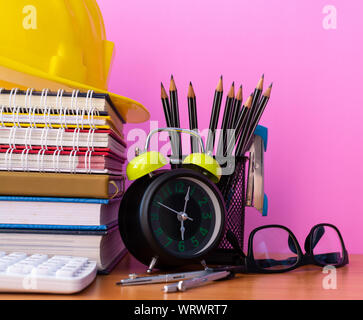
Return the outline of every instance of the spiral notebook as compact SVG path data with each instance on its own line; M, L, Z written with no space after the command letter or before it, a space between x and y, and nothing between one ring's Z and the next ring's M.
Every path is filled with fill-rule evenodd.
M19 149L25 148L38 149L48 149L52 150L57 149L71 150L75 149L80 150L86 150L92 148L100 150L101 149L110 149L117 153L124 153L126 150L126 144L120 136L114 130L95 130L67 129L37 128L31 127L27 128L15 127L0 127L0 147L3 148L10 145L14 146Z
M123 166L126 160L123 155L111 152L101 152L89 150L87 151L79 151L75 150L69 151L42 149L16 149L8 147L0 150L0 171L26 171L74 173L95 173L119 175L123 173Z
M108 94L95 93L94 91L82 92L78 90L74 90L71 92L67 92L62 89L60 89L56 92L45 89L38 91L30 88L25 91L14 88L10 90L0 89L0 106L3 108L1 112L10 113L14 111L16 112L31 113L48 113L71 114L96 115L102 113L107 114L113 118L119 118L124 124L125 121L117 110L113 105L108 95Z

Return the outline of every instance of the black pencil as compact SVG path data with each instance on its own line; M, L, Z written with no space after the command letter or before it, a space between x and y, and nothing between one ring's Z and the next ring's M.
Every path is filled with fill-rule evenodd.
M243 102L243 96L242 85L241 85L236 95L236 97L234 101L234 104L232 109L228 127L230 129L235 129L237 124L238 116L241 110L242 100Z
M167 127L172 127L174 126L172 120L171 110L170 107L169 98L164 87L162 83L161 84L161 97L164 113L165 118ZM173 156L176 157L178 156L178 152L176 148L175 134L169 132L170 141L172 153Z
M171 113L172 115L173 126L177 128L180 128L179 108L178 101L178 95L177 90L173 76L172 74L171 77L169 90L170 98ZM182 157L182 152L181 137L180 133L177 133L177 139L178 159L180 160Z
M260 79L254 91L253 96L251 108L253 111L254 109L253 113L253 117L255 117L256 113L257 106L259 102L261 94L262 94L264 79L264 74L263 74Z
M214 98L212 108L210 119L209 129L206 144L206 150L207 154L208 152L213 153L215 140L215 133L218 123L220 110L223 94L223 80L222 76L221 76L215 90Z
M171 127L173 126L172 122L170 106L169 99L165 89L163 85L163 83L161 83L161 97L163 108L165 118L167 127Z
M233 82L226 98L226 100L222 121L221 125L221 129L217 150L217 155L220 156L224 156L226 155L227 145L227 135L228 123L230 118L231 108L234 103L235 96L234 83L235 82Z
M256 115L250 128L250 131L248 135L245 143L243 147L243 152L244 154L249 146L249 145L253 136L257 126L262 116L265 109L270 98L272 87L272 83L271 83L262 96L262 97L257 108Z
M190 130L198 131L197 111L196 106L196 98L194 90L191 82L190 82L188 90L187 99L188 97L188 106L189 122L189 126ZM198 141L197 137L193 136L191 136L191 149L192 153L195 153L199 151L198 142Z
M263 74L258 82L256 87L253 93L251 107L248 113L247 119L246 122L246 129L242 131L241 140L242 138L241 145L241 149L245 144L246 144L246 140L250 130L249 130L251 126L256 113L257 105L260 96L262 92L263 86L264 76ZM240 149L239 151L242 152L242 150Z
M246 121L251 107L253 94L251 94L247 99L242 107L242 108L238 116L238 117L235 128L235 144L229 143L227 151L227 155L231 155L233 151L233 149L236 145L236 150L235 155L238 156L239 151L242 147L241 134L246 128Z

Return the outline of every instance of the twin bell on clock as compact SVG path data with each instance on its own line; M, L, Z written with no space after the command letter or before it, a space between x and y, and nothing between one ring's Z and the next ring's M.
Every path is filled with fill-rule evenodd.
M189 264L203 260L206 255L218 246L224 230L225 212L224 200L216 184L221 176L221 169L217 161L210 155L206 153L202 138L195 131L177 128L160 128L150 132L146 140L144 150L137 153L136 157L129 162L126 170L128 179L134 181L127 190L120 205L119 224L121 236L130 253L138 260L149 267L148 272L154 268L165 269ZM192 135L198 139L201 152L188 154L178 165L172 165L170 170L162 169L168 162L162 154L156 151L148 151L151 135L161 131L168 131L171 139L179 139L182 132Z

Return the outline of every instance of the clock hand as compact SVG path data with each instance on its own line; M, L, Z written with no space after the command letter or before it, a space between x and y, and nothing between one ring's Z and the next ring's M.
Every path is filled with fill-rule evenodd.
M177 215L182 217L184 221L185 220L188 219L192 221L193 221L193 219L189 217L184 213L183 212L179 212L165 205L160 202L156 202L160 205L173 212L177 214Z
M189 185L186 196L185 197L185 202L184 206L183 213L186 213L186 210L187 204L190 198L189 197L190 187Z
M180 227L181 235L181 240L185 241L184 240L184 235L185 229L184 224L184 220L181 220L181 229Z

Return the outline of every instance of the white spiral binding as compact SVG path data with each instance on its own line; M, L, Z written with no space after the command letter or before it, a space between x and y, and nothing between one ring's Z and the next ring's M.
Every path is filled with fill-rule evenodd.
M37 156L37 160L38 170L40 172L44 172L44 156L47 150L45 149L40 149L38 152Z
M96 126L94 116L99 116L99 112L93 105L93 96L94 92L93 90L89 90L87 93L86 102L86 106L88 119L88 123L91 129L96 129Z
M56 143L56 149L59 150L63 150L63 138L65 130L64 128L60 128L57 130Z
M12 171L12 155L15 149L16 148L9 147L11 148L8 148L5 154L5 160L6 170L8 171Z
M93 151L91 150L87 150L85 154L84 165L85 163L85 172L89 174L91 174L92 170L91 167L91 163L92 155Z
M91 150L94 151L94 137L96 129L91 128L88 132L87 139L87 150Z
M59 110L60 126L62 128L67 128L66 120L67 108L68 107L64 107L63 109L63 97L64 91L63 89L59 89L57 93L56 102L56 109Z
M12 116L13 116L12 122L15 126L19 127L20 126L19 119L19 107L16 107L16 96L19 89L17 88L12 88L9 96L8 111L8 112L12 112Z
M52 128L52 124L50 118L50 106L48 106L47 102L48 92L49 94L49 89L43 89L41 94L40 105L40 109L42 110L44 122L45 127L49 127Z
M14 126L10 128L9 140L8 138L10 148L11 148L15 149L16 147L16 136L17 128L18 127Z
M22 171L29 171L28 163L28 159L29 151L32 150L27 148L23 150L21 154L21 163Z
M19 88L14 88L10 91L8 107L4 103L0 107L0 126L5 128L5 122L4 113L8 112L12 113L13 126L11 127L9 135L9 147L5 154L5 160L6 170L13 171L12 155L16 149L16 136L17 131L21 126L20 113L27 113L29 126L25 132L25 147L21 153L21 167L23 171L29 171L28 161L30 152L33 148L31 140L33 131L37 126L35 119L36 114L43 113L44 127L41 133L40 144L40 149L37 154L37 166L39 172L44 172L44 158L48 149L48 140L49 130L53 128L51 117L52 113L51 106L47 104L49 89L43 89L41 93L40 104L38 107L32 105L31 101L34 89L28 88L25 94L25 102L23 107L16 105L16 99ZM57 132L56 143L56 149L53 153L53 166L54 172L60 172L60 156L64 150L63 145L64 133L68 126L66 116L71 114L76 116L76 127L73 133L72 149L69 156L69 171L75 174L77 167L76 163L80 146L80 133L84 126L85 115L87 114L87 121L90 127L87 138L87 148L84 161L86 174L91 172L92 155L94 151L94 139L96 128L94 116L99 116L99 112L93 105L93 90L89 90L87 93L85 106L81 110L77 102L79 90L73 90L72 95L70 111L67 113L67 107L63 105L62 99L64 94L64 89L59 89L57 93L56 102L56 108L59 113L60 127ZM0 88L0 96L4 90Z
M77 153L78 151L74 149L70 152L69 159L69 160L68 164L70 173L75 173L75 162L77 155Z
M78 98L79 90L73 90L72 94L71 103L71 111L72 115L74 115L74 111L76 111L76 127L79 128L79 123L78 125L79 118L78 120L79 111Z
M47 145L48 139L48 135L50 128L48 127L44 127L41 132L41 136L40 143L41 149L48 149L48 143Z

